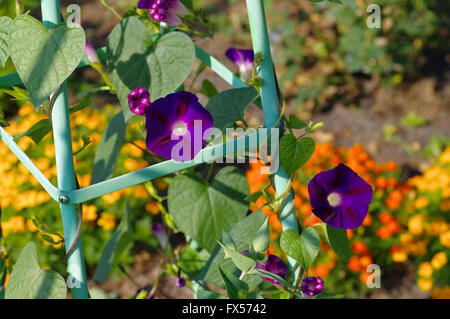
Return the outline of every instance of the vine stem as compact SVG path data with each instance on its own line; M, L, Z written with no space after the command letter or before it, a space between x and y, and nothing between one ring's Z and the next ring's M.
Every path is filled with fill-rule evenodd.
M101 3L109 10L120 20L124 19L122 17L115 9L107 0L100 0Z

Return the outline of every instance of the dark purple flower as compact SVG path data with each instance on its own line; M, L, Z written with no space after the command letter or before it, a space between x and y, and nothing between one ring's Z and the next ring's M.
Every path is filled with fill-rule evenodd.
M280 258L275 255L269 255L268 259L266 261L261 267L261 269L268 271L277 275L285 279L287 268L286 264ZM277 285L281 283L269 277L264 277L264 279Z
M152 19L158 22L165 22L172 26L176 26L180 25L183 21L179 18L189 14L188 10L184 6L179 0L139 0L138 8L143 9L151 9L149 14Z
M96 63L100 62L100 61L97 54L95 50L89 41L86 40L85 48L84 53L87 56L90 63Z
M147 140L146 139L147 146L150 151L163 157L177 161L187 161L193 159L198 152L202 149L205 144L205 131L213 127L213 119L211 115L198 101L197 96L189 92L182 91L170 94L153 102L148 109L146 116Z
M178 276L176 280L176 286L180 288L185 287L186 283L186 279L184 277Z
M322 172L316 175L310 182L308 186L308 190L313 213L328 225L334 228L352 229L361 225L367 214L369 205L371 201L373 192L372 187L348 167L340 163L338 166L328 171Z
M324 287L324 282L321 277L306 277L302 280L301 289L303 295L308 297L312 297L322 292L322 291Z
M165 248L167 244L167 232L165 226L161 223L156 223L152 225L151 230L153 233L157 238L162 248L165 249Z
M252 73L254 61L254 54L253 50L246 50L233 48L229 48L226 52L225 55L233 62L239 67L239 72L242 78L250 78Z
M129 108L134 114L142 116L145 115L145 114L151 103L150 100L150 96L148 91L143 87L139 87L130 92L127 97L128 97Z

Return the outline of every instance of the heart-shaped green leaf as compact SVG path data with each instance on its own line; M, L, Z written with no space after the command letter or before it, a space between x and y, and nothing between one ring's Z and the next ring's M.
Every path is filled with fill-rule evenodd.
M108 38L107 51L108 56L107 62L111 78L123 110L126 122L132 115L128 105L127 95L135 88L142 87L149 89L151 101L153 101L175 91L184 81L192 70L195 62L195 48L193 42L186 34L179 32L172 32L165 35L153 43L145 25L137 17L128 17L121 21L113 30Z
M280 159L282 164L286 171L289 175L293 174L296 170L303 166L311 157L314 152L315 148L315 144L314 140L308 137L303 138L299 140L292 134L287 134L282 137L280 141Z
M14 19L9 42L9 52L18 73L28 92L35 107L38 108L44 100L64 82L76 68L82 59L85 45L85 35L83 29L78 26L69 27L65 24L60 24L49 30L46 29L39 21L28 15L23 15Z
M9 57L9 50L8 50L10 34L11 29L13 20L10 18L6 16L2 16L1 18L0 16L0 61L2 65L2 67L5 67L6 62Z
M169 211L172 215L175 223L180 230L197 241L201 246L205 247L208 251L212 251L221 237L223 230L229 228L245 216L248 209L248 203L244 199L249 193L249 186L243 173L239 170L233 167L225 167L217 174L210 185L197 175L193 174L186 174L175 177L169 187L168 194L168 203Z
M289 256L295 259L301 265L306 269L310 267L319 253L320 239L316 231L312 228L307 228L303 230L301 236L295 230L289 229L283 232L280 239L280 245L284 252Z
M233 128L234 123L238 120L242 120L244 118L244 114L251 102L258 96L258 92L253 88L248 87L244 88L237 88L224 91L212 97L205 107L211 114L214 120L214 126L223 131L228 128Z
M35 244L33 242L29 242L23 249L14 267L6 289L6 299L65 299L67 294L67 288L66 283L63 277L57 273L53 271L42 270L38 263L36 248Z

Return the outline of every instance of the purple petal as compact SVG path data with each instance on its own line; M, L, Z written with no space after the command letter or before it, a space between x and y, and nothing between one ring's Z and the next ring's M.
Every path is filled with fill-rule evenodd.
M328 171L322 172L316 175L310 182L308 186L308 190L313 213L331 227L337 228L352 229L361 225L367 214L368 208L371 201L373 192L372 187L348 167L340 163L338 166ZM331 205L328 198L332 194L338 198L337 205Z
M87 56L90 63L95 63L100 62L100 61L97 54L95 50L89 41L86 40L86 43L84 53Z
M139 0L138 4L138 8L141 9L150 9L154 1L155 0Z
M160 244L163 249L166 247L167 243L167 232L165 227L164 224L160 223L156 223L152 225L151 230L153 233L157 238Z
M211 115L198 101L198 99L193 93L183 91L170 94L164 98L159 99L153 102L146 113L147 143L148 149L154 153L169 159L173 159L179 161L191 160L203 147L205 143L203 136L204 132L213 126L213 120ZM184 125L186 130L185 134L178 136L173 135L175 129L179 125ZM189 153L183 154L186 149ZM181 149L177 153L177 147ZM186 145L185 149L180 147ZM176 156L171 156L174 152Z
M303 295L310 297L314 296L322 292L324 287L324 283L321 277L305 277L302 281L301 288Z
M135 89L129 93L127 97L128 99L129 107L132 112L137 115L144 116L151 104L149 92L145 89L145 88L141 87Z
M277 275L283 278L285 278L287 270L287 267L285 263L280 258L275 255L269 255L268 259L266 261L261 267L261 269L268 271ZM279 284L281 283L269 277L264 277L264 279L271 282L275 284Z

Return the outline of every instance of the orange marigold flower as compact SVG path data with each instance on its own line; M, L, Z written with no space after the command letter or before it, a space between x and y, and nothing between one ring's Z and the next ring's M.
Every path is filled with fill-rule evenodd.
M368 255L365 255L361 257L360 260L361 268L362 266L365 270L369 265L373 264L373 262L372 257Z
M318 264L320 265L317 265L314 272L316 276L318 276L324 278L328 276L330 271L329 267L323 264Z
M394 171L398 169L398 165L395 162L391 161L390 162L386 162L384 165L384 170L387 171Z
M352 244L352 249L354 253L359 254L363 254L367 252L367 246L364 242L360 241L354 241Z
M378 217L381 223L386 224L387 224L393 220L393 216L392 213L388 212L382 212Z
M377 236L381 239L386 239L390 237L391 235L389 229L385 226L382 227L378 228L376 232Z
M387 186L387 182L385 177L384 176L380 176L375 179L375 187L381 189L385 189Z
M348 264L347 265L347 266L350 270L355 272L360 270L361 265L360 262L360 258L356 256L351 256Z

